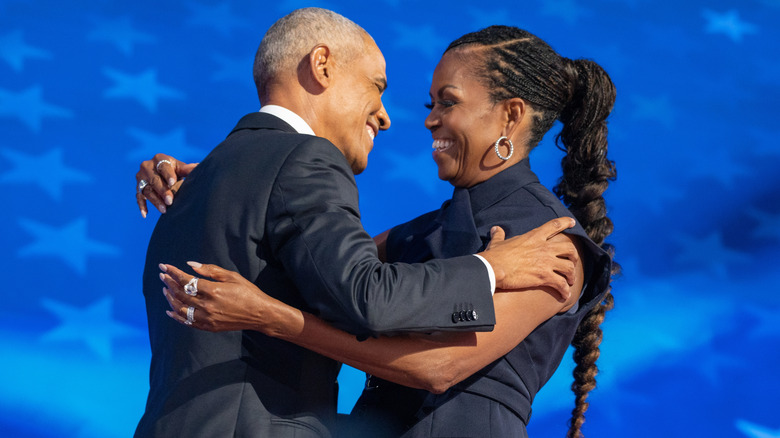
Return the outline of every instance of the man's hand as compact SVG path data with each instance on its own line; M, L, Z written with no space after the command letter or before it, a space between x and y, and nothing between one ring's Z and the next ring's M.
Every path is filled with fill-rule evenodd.
M153 159L142 162L139 171L136 175L136 198L139 209L144 218L148 213L146 201L150 201L161 213L166 213L166 206L170 206L182 180L196 167L198 163L184 163L170 156L163 154L156 154Z
M570 287L575 281L576 266L579 262L579 255L572 241L558 234L575 225L575 221L567 216L553 220L525 234L506 240L503 229L494 226L491 232L491 241L486 250L479 254L490 263L496 275L497 289L517 289L549 287L557 292L559 301L564 302L571 296Z

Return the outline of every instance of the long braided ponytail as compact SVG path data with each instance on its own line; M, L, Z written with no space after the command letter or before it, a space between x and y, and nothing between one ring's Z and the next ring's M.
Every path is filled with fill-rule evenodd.
M616 177L615 163L607 159L607 132L606 119L612 109L615 99L615 87L604 70L594 62L585 60L564 61L575 83L572 97L558 118L564 125L555 142L567 152L562 161L563 175L554 190L583 226L591 239L613 255L612 245L604 243L605 238L613 232L613 222L606 216L607 209L603 195L610 181ZM606 311L611 310L614 304L610 285L607 292L602 302L590 310L578 327L572 342L575 349L574 358L576 364L573 374L572 390L575 395L575 406L572 412L567 438L578 438L582 436L581 429L588 406L587 395L596 385L595 377L598 372L596 361L600 354L599 346L603 337L600 325L604 319ZM615 263L612 274L616 274L620 267Z
M543 41L529 32L510 26L491 26L480 31L468 34L451 43L447 51L462 47L481 49L483 61L476 67L478 75L484 80L494 102L516 97L524 99L534 111L534 124L528 146L529 150L536 146L557 119L564 124L555 141L567 154L562 160L563 175L553 191L564 203L584 228L592 240L613 256L613 246L603 243L613 229L613 224L607 216L603 194L616 175L615 164L607 158L607 136L606 119L615 103L615 87L606 72L596 63L586 60L573 61L562 57ZM602 301L590 310L578 327L573 340L575 366L572 390L575 395L575 407L572 411L568 438L581 438L588 393L596 386L595 377L598 371L596 364L602 335L600 327L606 312L614 306L610 287ZM612 275L616 274L620 267L613 263Z

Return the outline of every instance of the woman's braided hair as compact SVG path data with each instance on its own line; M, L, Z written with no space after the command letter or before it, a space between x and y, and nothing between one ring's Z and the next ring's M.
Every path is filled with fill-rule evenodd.
M562 123L562 129L556 138L556 145L567 153L562 160L563 174L554 190L584 228L592 240L613 255L613 247L603 242L613 229L612 221L606 216L607 211L603 194L616 175L615 164L607 158L607 131L606 120L614 105L616 94L614 85L605 71L595 62L583 59L573 60L560 56L548 44L529 32L510 26L491 26L480 31L467 34L451 43L447 51L458 49L478 49L476 71L490 91L493 102L519 97L526 101L534 111L534 122L528 146L529 150L537 145L557 119ZM598 371L596 363L602 338L601 324L607 311L613 308L613 296L609 287L604 299L590 311L579 325L573 340L575 366L572 390L575 395L575 407L572 411L568 438L581 437L588 394L596 385L595 377ZM613 264L612 274L619 272L619 265Z

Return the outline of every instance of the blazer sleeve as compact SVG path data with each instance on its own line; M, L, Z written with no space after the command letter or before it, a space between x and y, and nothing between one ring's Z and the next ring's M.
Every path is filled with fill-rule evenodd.
M356 335L384 335L412 331L422 332L461 329L473 331L490 331L496 322L487 270L483 263L472 255L417 264L383 263L378 259L375 244L360 222L357 187L352 172L340 151L327 141L314 137L293 148L281 169L272 189L266 221L266 231L272 250L308 304L319 316Z

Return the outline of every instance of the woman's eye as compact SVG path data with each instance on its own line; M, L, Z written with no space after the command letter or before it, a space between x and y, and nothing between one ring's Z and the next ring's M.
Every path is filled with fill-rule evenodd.
M436 104L446 108L449 107L453 106L456 102L449 100L441 100L434 102L426 103L425 106L427 109L432 110Z

